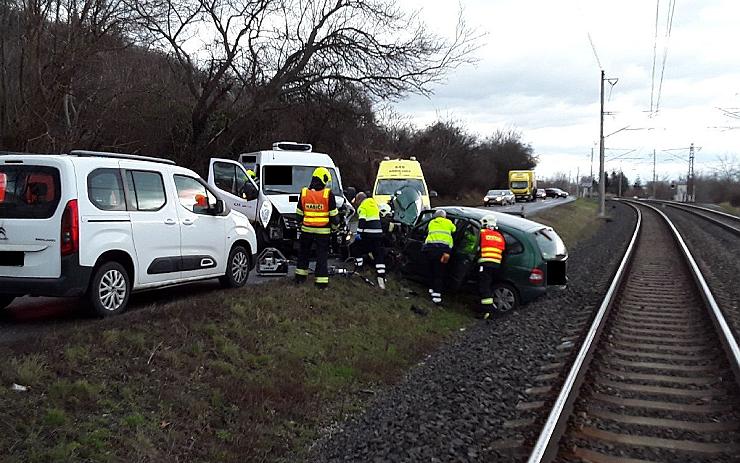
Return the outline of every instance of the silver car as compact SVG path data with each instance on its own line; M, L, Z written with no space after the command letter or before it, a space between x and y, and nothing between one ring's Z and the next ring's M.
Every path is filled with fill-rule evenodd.
M502 189L500 190L489 190L486 194L483 199L483 206L504 205L515 204L516 200L513 192L507 189Z

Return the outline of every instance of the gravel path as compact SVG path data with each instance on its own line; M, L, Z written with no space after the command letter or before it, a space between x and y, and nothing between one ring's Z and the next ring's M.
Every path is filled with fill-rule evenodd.
M691 251L698 263L717 301L735 332L736 337L740 337L740 285L737 281L737 277L740 272L740 237L719 226L697 217L690 213L668 207L663 209L684 237Z
M314 445L308 461L384 461L511 461L525 458L548 411L548 404L554 397L578 340L598 305L634 228L635 214L628 206L618 204L611 210L615 220L605 224L589 239L570 251L569 270L570 283L568 289L541 299L490 323L480 322L454 341L443 347L408 374L404 381L381 394L364 414L332 428L333 432Z

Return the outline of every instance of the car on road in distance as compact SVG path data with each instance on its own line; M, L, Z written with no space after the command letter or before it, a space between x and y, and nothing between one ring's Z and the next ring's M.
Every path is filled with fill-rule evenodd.
M539 188L538 188L535 193L536 200L537 199L546 199L547 196L546 195L545 189Z
M195 173L168 160L123 154L82 151L73 151L68 155L0 154L0 175L4 186L0 202L0 309L5 309L17 296L86 297L95 313L101 316L118 314L126 309L131 292L201 280L218 278L225 287L242 287L246 282L250 271L254 266L257 247L255 232L247 217L231 208Z
M566 192L558 188L546 188L545 191L547 197L560 198L567 198L569 194Z
M499 282L495 284L494 297L497 307L503 311L515 309L521 304L529 302L546 293L548 289L562 288L567 284L566 267L568 256L567 249L558 235L551 227L512 215L467 207L441 207L447 214L447 218L453 221L457 229L453 237L455 243L448 265L446 280L448 292L466 289L474 290L478 274L477 259L482 218L493 213L497 218L498 226L506 241L506 248ZM425 280L429 266L421 250L426 237L428 224L433 217L434 209L422 213L408 235L404 246L405 264L402 269L411 279Z
M515 204L516 200L514 194L510 190L506 189L494 189L487 192L483 199L483 206L502 205L508 205Z

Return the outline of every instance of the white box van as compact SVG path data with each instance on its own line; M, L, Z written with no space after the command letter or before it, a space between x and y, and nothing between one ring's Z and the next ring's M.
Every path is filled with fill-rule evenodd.
M0 309L9 305L16 296L87 296L98 315L106 316L125 311L130 292L204 279L219 278L225 286L236 287L243 286L255 262L257 247L255 231L246 217L228 207L198 175L167 160L122 154L74 151L69 155L4 154L0 156Z
M230 206L243 213L252 221L256 228L261 248L266 245L277 246L293 241L297 238L298 222L296 207L300 197L301 189L309 185L315 167L326 167L332 175L331 189L335 196L338 209L351 208L343 193L340 172L329 155L323 153L313 152L311 144L300 144L292 142L280 142L273 145L274 149L241 154L237 161L226 159L214 158L210 160L208 182ZM246 200L244 191L249 182L246 169L254 171L257 175L256 186L259 190L258 199L250 201Z

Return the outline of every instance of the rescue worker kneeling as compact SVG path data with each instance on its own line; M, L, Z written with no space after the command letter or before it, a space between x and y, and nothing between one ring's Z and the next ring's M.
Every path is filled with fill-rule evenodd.
M327 168L320 167L315 169L309 187L302 189L296 212L301 220L301 232L299 240L299 252L295 279L297 283L302 283L307 279L312 245L316 245L316 259L315 282L318 288L326 288L329 282L328 271L328 256L331 232L337 228L339 222L338 211L335 198L330 189L331 176Z
M481 221L482 228L480 234L480 256L478 260L479 266L479 292L480 296L479 317L487 320L491 315L497 309L494 303L493 291L493 287L498 277L499 270L501 266L505 249L505 240L502 234L498 230L496 217L492 215L483 218Z
M430 275L430 287L429 291L433 303L438 304L442 304L442 293L445 283L445 271L454 244L453 237L457 227L447 218L445 210L437 210L434 214L434 218L428 223L428 233L422 251L426 257L429 265Z
M378 285L381 289L385 289L386 268L385 261L385 251L383 245L383 233L380 215L380 209L374 198L370 198L363 192L359 192L355 198L355 204L358 205L357 212L359 220L358 224L357 235L351 249L352 255L357 257L355 259L357 270L363 268L365 255L369 255L375 264Z

